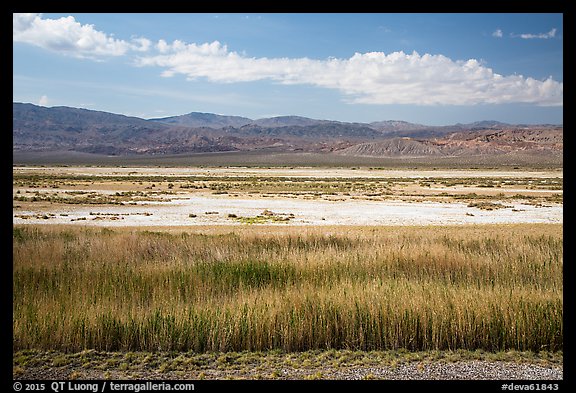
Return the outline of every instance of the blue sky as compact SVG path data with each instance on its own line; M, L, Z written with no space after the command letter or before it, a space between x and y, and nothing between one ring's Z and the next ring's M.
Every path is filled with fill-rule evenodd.
M278 14L119 14L13 14L13 100L49 106L71 106L148 118L172 116L196 111L257 118L286 115L355 122L401 120L432 125L466 123L481 120L496 120L513 123L563 123L563 14Z

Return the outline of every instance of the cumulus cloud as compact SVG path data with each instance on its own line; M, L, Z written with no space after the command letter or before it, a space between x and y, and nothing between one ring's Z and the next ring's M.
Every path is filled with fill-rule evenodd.
M550 78L542 81L520 75L503 76L496 73L476 60L456 61L442 55L395 52L387 54L382 52L358 53L347 59L330 58L325 60L302 58L259 58L249 57L230 50L217 41L201 44L187 44L177 40L170 44L160 40L156 46L159 53L139 57L136 62L140 66L154 66L163 68L162 76L169 77L180 74L191 80L202 78L213 82L228 83L270 80L283 84L305 84L340 90L350 102L373 104L463 105L514 103L521 102L542 105L563 105L563 84Z
M555 37L557 30L555 27L548 32L546 33L532 34L528 33L518 34L513 34L512 37L518 37L524 39L550 39Z
M132 42L131 49L140 52L146 52L151 49L152 45L152 43L149 39L142 37L137 37L132 39Z
M501 29L499 29L495 30L492 34L492 36L497 38L501 38L503 37L503 33Z
M43 106L47 106L48 104L48 97L46 95L42 95L44 96L41 96L38 102L38 105Z
M44 19L41 14L22 14L14 13L13 18L13 42L21 42L41 47L53 51L80 58L88 58L95 59L112 56L123 56L130 50L139 51L147 51L152 43L144 38L135 38L130 42L113 38L103 32L96 30L93 25L87 24L82 25L72 16L63 17L58 19Z
M80 58L100 59L104 57L130 55L135 65L143 67L159 67L162 78L183 75L191 81L199 78L218 83L232 83L268 80L282 84L304 84L341 91L348 102L372 104L465 105L513 103L526 103L561 106L563 102L563 84L552 79L538 80L520 75L501 76L475 59L464 60L453 60L440 54L425 54L397 52L387 53L380 52L358 53L349 58L330 58L326 59L250 57L244 54L229 50L227 46L217 41L202 44L188 43L178 40L169 43L161 39L155 43L144 37L133 37L128 41L118 39L98 30L92 25L81 25L72 16L56 19L45 19L39 14L13 14L13 41L26 43ZM544 35L554 36L557 30L553 29Z

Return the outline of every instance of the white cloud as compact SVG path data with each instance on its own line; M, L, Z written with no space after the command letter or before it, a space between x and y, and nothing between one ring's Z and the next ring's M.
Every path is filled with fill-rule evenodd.
M558 29L554 28L549 31L549 32L545 33L533 34L528 33L518 34L512 34L511 36L516 38L518 37L524 39L547 39L554 38Z
M48 104L48 97L46 95L42 95L38 102L38 105L43 106L47 106Z
M347 59L330 58L325 60L318 60L306 58L260 58L248 57L232 51L217 41L201 44L186 44L178 40L170 44L162 41L157 44L158 54L139 57L136 64L140 66L154 66L163 68L162 76L169 77L180 74L191 80L203 78L213 82L228 83L270 80L283 84L306 84L339 90L347 96L348 101L356 103L377 104L460 105L515 103L521 102L542 105L563 105L563 84L551 78L541 81L519 75L503 76L495 73L475 59L456 61L442 55L395 52L387 54L380 52L358 53Z
M57 19L44 19L41 14L15 14L13 16L13 42L26 43L75 57L96 59L104 57L125 55L129 50L140 51L147 51L152 43L146 38L134 38L132 42L116 39L102 32L95 29L93 25L87 24L82 25L72 16L64 17Z
M132 39L133 44L130 49L132 49L139 52L146 52L151 49L152 43L150 40L142 37L137 37Z
M501 29L499 29L495 30L492 34L492 36L497 38L501 38L503 37L503 33Z
M164 53L168 52L170 48L168 44L164 40L160 39L162 40L159 40L156 46L156 48L160 53Z
M217 41L199 44L176 40L171 43L161 40L154 43L144 37L132 37L130 41L120 40L96 29L91 25L78 23L72 16L56 19L45 19L39 14L13 14L13 41L26 43L75 57L98 60L104 57L128 55L133 56L134 65L159 67L161 77L183 75L190 80L201 78L217 83L231 83L269 80L282 84L304 84L337 90L343 93L348 102L374 104L463 105L512 103L526 103L561 106L563 102L563 83L555 81L551 78L542 81L519 75L504 76L497 74L476 60L453 60L442 55L395 52L387 54L382 52L358 53L349 58L340 59L331 57L327 59L250 57L245 54L232 51ZM553 29L545 36L554 37L557 29Z

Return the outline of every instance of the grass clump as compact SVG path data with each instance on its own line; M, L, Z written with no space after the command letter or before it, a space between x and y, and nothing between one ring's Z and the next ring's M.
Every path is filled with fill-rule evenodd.
M468 207L474 207L483 210L496 210L504 208L512 208L512 206L502 205L504 204L491 202L481 201L483 202L472 202L468 204Z
M229 214L228 217L234 219L239 222L245 224L255 224L278 223L285 223L289 221L293 218L295 214L275 213L267 209L265 209L262 213L256 216L250 217L237 216L236 214Z

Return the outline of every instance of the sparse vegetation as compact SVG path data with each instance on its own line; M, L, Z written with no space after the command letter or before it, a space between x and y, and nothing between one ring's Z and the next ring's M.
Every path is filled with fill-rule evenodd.
M538 353L511 351L493 353L481 351L440 351L412 352L401 350L378 351L330 350L325 351L285 352L276 350L259 352L210 352L206 353L180 352L108 352L91 350L69 353L55 351L23 350L16 352L13 357L13 377L18 378L28 375L48 364L54 365L54 359L59 359L59 365L50 367L54 379L72 378L72 374L80 379L92 378L103 379L105 374L109 376L114 372L114 379L127 379L128 375L141 379L164 379L168 378L203 379L245 378L256 379L305 379L313 375L321 379L334 379L344 372L352 372L362 379L382 379L382 376L374 375L374 367L389 368L413 364L417 367L427 364L445 364L459 362L484 361L491 362L495 361L536 364L547 367L561 367L563 363L562 352L553 352L542 351Z
M496 210L506 208L512 208L512 206L507 206L500 203L496 203L483 201L484 202L472 202L468 204L468 207L472 207L477 208L483 210Z
M454 176L449 178L437 177L418 178L402 177L366 177L358 176L345 181L338 177L306 177L253 175L247 176L205 175L179 175L167 176L126 174L108 175L41 174L16 172L14 176L13 184L15 189L13 200L17 202L71 204L133 204L150 201L168 201L175 195L184 192L210 193L214 195L223 195L254 194L264 197L328 199L341 198L376 200L392 199L449 201L466 200L466 201L524 199L537 203L563 203L562 193L554 192L563 189L562 177L537 178L533 177L509 177L503 176L496 179L477 177ZM91 189L95 187L105 189L123 188L124 190L108 193ZM539 195L530 194L530 190L547 190L551 193ZM89 188L85 190L60 190L56 188L64 187ZM458 187L475 188L484 192L464 191ZM518 194L518 188L522 188L526 191ZM144 184L153 184L145 188Z
M160 197L140 192L138 193L130 192L116 193L112 195L108 195L96 192L81 192L77 191L60 194L56 192L37 192L30 196L22 195L17 195L12 198L16 201L25 202L44 202L66 204L95 204L99 205L106 204L121 205L127 203L133 204L137 201L141 201L164 200Z
M295 217L292 213L288 214L284 213L275 213L267 209L265 209L261 214L252 217L248 217L238 216L234 214L229 214L228 217L234 219L239 222L245 224L255 224L278 223L287 223L291 219Z

